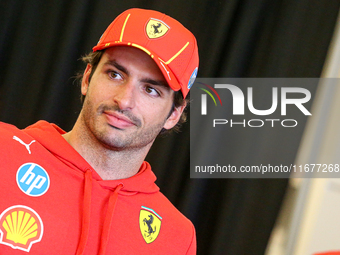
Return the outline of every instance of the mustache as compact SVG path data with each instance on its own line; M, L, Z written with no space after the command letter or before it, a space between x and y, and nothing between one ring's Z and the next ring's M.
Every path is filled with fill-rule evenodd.
M108 111L117 112L123 115L129 119L132 123L138 127L140 127L142 123L141 120L128 110L124 110L120 109L118 105L102 105L98 108L99 112L103 112Z

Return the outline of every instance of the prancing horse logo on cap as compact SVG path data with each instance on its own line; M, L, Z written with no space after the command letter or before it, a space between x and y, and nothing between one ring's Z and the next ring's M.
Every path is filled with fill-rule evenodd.
M146 26L146 31L147 35L150 39L154 39L159 38L165 35L168 31L170 27L162 21L157 19L151 18L148 22Z

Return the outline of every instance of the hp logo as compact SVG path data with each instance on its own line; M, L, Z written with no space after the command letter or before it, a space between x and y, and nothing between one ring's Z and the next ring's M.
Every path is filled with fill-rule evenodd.
M24 164L18 169L16 179L18 185L21 190L26 194L30 196L34 196L35 197L43 195L49 189L50 181L49 177L45 169L44 169L40 166L34 163L28 163Z

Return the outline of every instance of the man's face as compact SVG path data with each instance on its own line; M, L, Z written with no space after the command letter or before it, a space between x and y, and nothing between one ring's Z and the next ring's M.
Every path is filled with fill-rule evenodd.
M86 95L81 115L81 119L90 135L106 147L116 150L133 149L138 149L146 146L149 148L162 128L169 129L176 125L185 106L177 108L169 115L173 102L174 91L168 86L166 81L158 67L148 54L138 49L131 47L120 46L110 48L105 51L89 83L89 76L92 68L89 64L84 73L81 90L83 95Z

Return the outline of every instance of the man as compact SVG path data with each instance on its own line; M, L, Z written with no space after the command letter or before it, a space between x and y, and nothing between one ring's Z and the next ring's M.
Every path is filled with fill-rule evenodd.
M198 54L195 37L177 21L159 12L139 9L131 9L122 13L111 23L90 55L85 58L88 63L83 75L81 85L81 92L84 97L83 108L72 130L68 134L55 125L41 121L23 130L4 123L0 124L0 150L2 177L0 181L2 192L0 203L0 254L24 254L23 251L38 255L45 254L196 254L196 243L194 227L160 192L154 181L156 179L148 163L144 159L156 137L159 133L172 128L179 122L186 104L184 100L197 74Z

